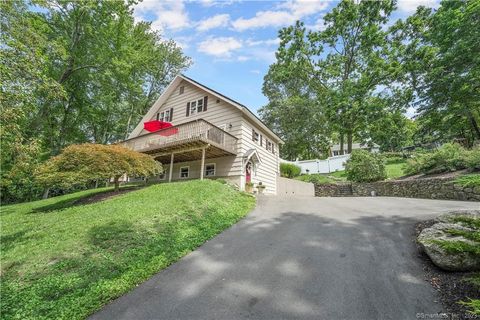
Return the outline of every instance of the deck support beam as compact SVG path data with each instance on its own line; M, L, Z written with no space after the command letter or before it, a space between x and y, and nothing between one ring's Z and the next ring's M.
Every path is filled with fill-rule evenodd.
M173 169L174 157L174 153L171 153L170 169L169 170L169 182L173 181L172 180Z
M201 168L200 179L203 180L204 176L205 158L205 154L206 148L202 148L202 153L201 164Z

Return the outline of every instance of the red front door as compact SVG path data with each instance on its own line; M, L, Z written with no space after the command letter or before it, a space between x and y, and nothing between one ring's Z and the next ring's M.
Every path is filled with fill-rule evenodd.
M251 178L252 166L251 162L248 162L246 166L246 182L249 183L251 182Z

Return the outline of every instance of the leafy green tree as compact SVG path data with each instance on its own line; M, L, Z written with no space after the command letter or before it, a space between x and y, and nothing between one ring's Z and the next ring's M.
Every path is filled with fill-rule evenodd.
M84 0L72 1L60 0L27 2L20 0L0 1L0 21L1 25L0 42L0 94L2 166L2 177L14 178L10 172L19 158L19 145L29 146L24 150L37 150L32 154L32 164L40 162L50 155L58 154L68 144L87 142L110 143L123 139L144 114L166 85L180 72L189 66L191 62L173 41L165 41L158 32L152 30L150 23L142 22L135 24L132 7L135 1L96 1Z
M297 158L306 158L321 157L325 155L328 148L330 131L320 102L321 98L312 87L311 77L314 71L310 60L312 49L306 39L307 33L301 22L296 25L280 30L279 35L281 42L277 54L277 60L270 68L264 79L263 90L264 95L268 97L269 103L259 110L260 117L286 142L281 149L281 156L286 159L293 160Z
M139 153L118 145L84 144L78 145L71 145L67 147L57 156L53 157L41 165L36 174L38 182L47 189L54 187L67 188L77 185L83 185L91 181L114 178L115 192L119 190L120 178L125 175L136 176L151 176L159 173L161 169L161 165L150 156L145 154Z
M468 1L443 1L436 12L426 8L419 8L415 14L403 21L398 21L392 29L392 42L397 52L397 59L402 62L403 74L395 81L402 83L403 87L412 88L414 93L410 96L410 103L417 108L420 131L425 137L431 137L439 141L449 141L453 138L465 139L468 145L473 145L474 140L480 139L480 92L478 84L480 83L480 35L478 24L480 17L480 1L476 0Z
M346 136L347 151L351 153L353 140L366 130L370 122L378 113L383 104L372 104L368 101L373 97L381 98L379 94L397 72L398 66L392 58L387 42L387 32L385 26L394 7L394 1L361 1L343 0L324 17L325 29L321 31L307 32L302 22L283 29L278 33L281 41L276 55L277 60L270 68L264 82L264 93L269 99L269 104L261 110L260 115L269 123L285 138L288 157L295 158L292 154L301 155L306 146L302 146L303 141L320 149L326 149L334 132L339 139L343 151ZM294 118L297 106L288 107L292 100L298 104L298 108L305 115L300 119ZM302 125L293 129L289 127L289 121ZM307 131L316 144L309 143Z
M400 151L404 147L415 145L415 138L417 131L417 126L416 121L410 119L401 112L397 111L395 112L385 112L375 121L371 122L368 127L368 131L364 133L366 137L379 145L381 151L391 151L389 152Z

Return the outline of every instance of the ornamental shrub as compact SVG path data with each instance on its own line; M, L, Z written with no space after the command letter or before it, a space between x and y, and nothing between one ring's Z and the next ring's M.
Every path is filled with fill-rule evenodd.
M282 177L291 178L293 178L299 176L301 172L301 168L298 166L294 164L286 163L280 163L280 172Z
M472 159L472 165L479 159L475 160L475 155L472 151L468 151L460 145L456 143L446 143L433 152L417 153L410 159L407 161L406 172L408 174L416 174L420 173L429 174L433 174L464 169L468 167L468 165L470 154L473 154Z
M386 178L385 164L382 156L378 154L371 153L365 150L354 150L351 155L350 159L346 161L345 169L347 180L357 182L371 182L383 180Z

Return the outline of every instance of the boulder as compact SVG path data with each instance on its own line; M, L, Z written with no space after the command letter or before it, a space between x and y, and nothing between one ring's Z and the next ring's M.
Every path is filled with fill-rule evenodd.
M437 222L451 223L455 222L453 220L454 218L459 216L463 216L476 219L480 219L480 210L460 210L456 211L452 211L441 215L434 220Z
M422 230L417 239L425 253L426 253L435 265L445 270L452 271L480 271L480 254L465 251L457 252L447 251L442 244L435 241L440 241L444 243L460 242L471 247L480 246L480 243L467 239L462 236L452 235L447 230L455 230L473 232L474 230L456 223L452 223L438 222L430 227Z

